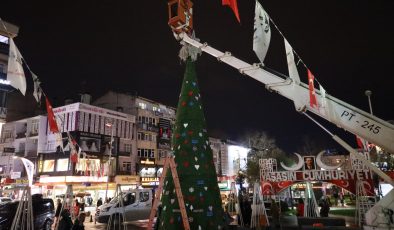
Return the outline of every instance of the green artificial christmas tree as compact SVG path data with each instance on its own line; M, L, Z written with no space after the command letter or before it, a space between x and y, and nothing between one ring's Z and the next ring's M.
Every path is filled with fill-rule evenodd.
M177 171L191 230L212 230L223 229L224 225L220 194L211 148L210 148L205 119L199 91L195 69L195 64L189 57L186 61L186 68L177 110L175 128L172 141L173 150L177 167ZM159 229L167 230L184 229L173 180L169 169L164 181L162 197L162 209L160 217Z

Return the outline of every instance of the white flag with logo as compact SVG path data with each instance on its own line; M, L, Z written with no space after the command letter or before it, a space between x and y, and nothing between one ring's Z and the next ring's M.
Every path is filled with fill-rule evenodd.
M25 167L29 182L29 186L32 186L34 172L35 170L34 171L34 166L33 162L25 158L20 158L22 161Z
M269 47L271 36L270 24L270 20L268 15L264 10L261 5L258 1L256 1L255 10L254 27L253 48L254 51L259 59L261 63L263 63Z
M10 82L10 85L17 89L19 89L22 94L25 95L26 91L26 80L22 64L22 55L21 55L12 38L9 39L10 42L9 49L8 69L7 72L7 80L11 81Z
M41 83L36 75L32 72L31 73L33 79L34 87L33 95L37 102L40 103L41 101L42 94L42 90L40 86Z
M285 47L287 60L288 64L289 76L291 78L297 83L301 82L300 81L300 78L298 73L296 64L294 58L293 49L286 39L284 38Z

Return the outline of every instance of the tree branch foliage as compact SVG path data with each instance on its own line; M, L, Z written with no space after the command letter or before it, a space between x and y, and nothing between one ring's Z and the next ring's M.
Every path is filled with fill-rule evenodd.
M270 158L276 158L278 165L278 169L280 169L280 162L282 162L288 166L294 164L294 160L293 160L282 150L276 145L276 140L268 135L267 133L255 131L247 134L242 139L242 143L247 146L251 149L248 155L247 168L242 173L246 175L246 177L250 183L254 183L255 181L259 181L260 177L259 159Z

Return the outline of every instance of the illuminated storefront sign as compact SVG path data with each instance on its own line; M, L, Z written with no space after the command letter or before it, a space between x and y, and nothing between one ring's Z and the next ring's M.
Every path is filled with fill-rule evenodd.
M135 184L139 183L140 178L138 177L140 176L116 176L115 179L115 183L120 184Z
M80 176L79 176L41 176L39 182L42 183L76 183L89 182L98 183L103 182L107 182L107 176L101 177Z
M140 160L140 164L147 165L154 165L155 163L155 161L153 160L149 160L147 157L146 159L142 159Z
M141 177L141 185L144 186L158 186L159 184L159 178L157 177Z

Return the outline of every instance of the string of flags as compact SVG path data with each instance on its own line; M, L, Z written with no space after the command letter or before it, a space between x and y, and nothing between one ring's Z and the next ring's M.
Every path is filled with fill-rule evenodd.
M287 60L288 60L289 76L291 78L299 84L300 80L296 66L301 62L306 69L308 77L309 93L309 104L312 109L319 109L319 107L325 107L326 92L322 85L319 83L310 70L291 46L283 34L276 25L272 19L257 0L255 2L254 32L253 41L253 49L261 63L263 63L267 53L268 49L270 43L271 35L270 23L272 23L281 36L283 37L285 45ZM319 85L322 100L319 106L316 96L316 92L314 82L316 81ZM295 63L293 53L297 56L299 62Z
M55 146L60 148L63 153L64 151L63 141L62 134L59 128L58 123L53 111L53 108L48 97L44 92L41 87L41 82L36 74L32 72L29 66L26 61L21 54L14 41L13 38L9 37L9 53L7 73L7 79L10 83L11 86L18 90L25 96L27 87L25 73L23 67L23 63L29 71L32 78L34 84L34 88L33 95L36 100L40 105L42 97L44 95L46 104L47 115L49 127L49 131L55 135ZM73 163L77 163L80 157L81 151L81 147L77 152L77 145L78 145L69 132L67 132L67 141L70 148L70 161ZM5 24L0 18L1 23L6 32L8 31ZM60 120L60 124L64 122Z

